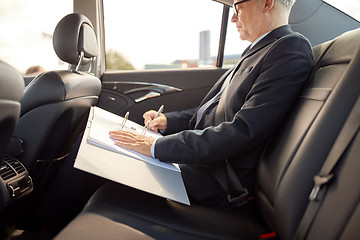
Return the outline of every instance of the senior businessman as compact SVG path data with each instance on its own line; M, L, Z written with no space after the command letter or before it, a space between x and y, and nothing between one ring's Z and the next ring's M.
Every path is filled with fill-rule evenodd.
M250 46L243 54L238 63L221 77L205 97L197 109L180 112L174 112L161 114L155 119L156 111L149 111L144 114L144 122L150 121L150 128L155 131L162 130L165 136L156 140L151 138L120 131L114 131L110 132L111 137L115 140L117 145L137 151L145 155L152 156L164 162L179 163L186 188L193 201L209 206L219 208L235 208L239 203L228 197L229 193L214 172L220 170L230 177L236 176L243 188L251 192L257 160L266 142L279 127L293 105L298 95L304 86L314 63L312 50L309 42L304 36L292 31L288 23L289 14L295 0L234 0L232 22L236 24L241 39L251 42ZM229 164L231 168L229 173Z

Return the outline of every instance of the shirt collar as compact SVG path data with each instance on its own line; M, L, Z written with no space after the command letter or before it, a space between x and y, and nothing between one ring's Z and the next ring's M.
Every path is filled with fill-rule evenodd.
M250 49L254 46L261 40L268 35L271 31L268 32L259 37L253 42L251 43L250 48Z

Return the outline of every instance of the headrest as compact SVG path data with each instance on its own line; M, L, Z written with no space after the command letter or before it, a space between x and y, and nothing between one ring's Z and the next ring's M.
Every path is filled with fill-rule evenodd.
M98 53L96 35L93 29L93 26L89 19L83 15L77 13L73 13L64 17L57 25L54 32L53 37L53 43L54 49L59 58L64 61L70 64L74 65L78 64L80 57L82 51L84 54L83 65L89 62L91 58L95 57Z
M22 76L17 70L6 63L0 60L0 100L4 100L2 99L9 100L19 101L22 99L24 92L24 80Z

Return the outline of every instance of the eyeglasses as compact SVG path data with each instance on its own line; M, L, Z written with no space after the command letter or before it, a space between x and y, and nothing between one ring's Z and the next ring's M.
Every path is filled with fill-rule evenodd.
M238 5L245 2L249 1L251 0L243 0L238 2L237 2L233 4L232 9L233 7L233 13L236 14L234 15L238 17L238 9L235 7Z

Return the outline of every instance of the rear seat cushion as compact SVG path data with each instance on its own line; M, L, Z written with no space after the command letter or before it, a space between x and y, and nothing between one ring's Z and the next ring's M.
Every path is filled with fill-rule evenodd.
M91 213L85 213L74 220L73 224L69 227L58 236L55 239L77 240L82 239L96 239L117 240L122 239L133 240L140 239L144 240L148 240L155 239L135 229L123 224L113 221L110 219L100 215Z
M80 217L91 213L94 217L89 216L86 218L95 218L95 216L104 216L111 220L128 226L137 229L141 229L142 232L157 239L241 239L257 238L259 233L268 233L269 229L266 228L259 215L250 210L238 211L231 211L214 209L196 205L188 206L131 188L117 183L108 183L97 191L88 203ZM72 228L81 230L82 223L76 221L71 223ZM62 232L59 239L66 239ZM110 224L115 229L116 225ZM243 235L243 238L238 237Z

